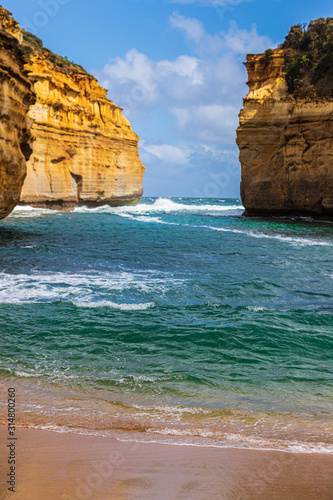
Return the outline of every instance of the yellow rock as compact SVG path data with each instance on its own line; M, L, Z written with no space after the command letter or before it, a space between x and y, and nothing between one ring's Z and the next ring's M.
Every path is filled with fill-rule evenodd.
M240 124L237 130L237 142L240 152L240 160L242 168L241 195L247 214L252 215L292 214L301 215L312 215L327 218L333 218L333 100L295 99L288 93L284 73L284 51L277 48L269 59L263 54L247 56L247 64L249 93L244 100L244 107L240 114Z
M12 18L12 13L6 9L1 6L0 7L0 29L5 31L17 39L20 44L22 43L23 39L23 31L16 20Z
M20 38L16 22L10 18L10 14L7 10L0 8L0 140L0 219L8 216L20 199L21 188L26 174L26 162L29 158L31 153L31 136L30 131L31 121L27 116L30 105L35 102L35 96L31 82L27 77L23 69L24 65L23 55L19 47L18 39Z
M26 66L30 77L35 83L37 102L30 110L29 115L34 121L32 132L34 137L33 154L27 166L27 175L22 191L21 202L25 204L66 209L71 209L78 205L96 206L105 204L120 205L139 201L142 195L142 181L145 168L139 159L138 146L139 137L132 131L129 121L122 115L122 110L107 98L106 90L99 86L95 78L83 71L77 69L67 72L49 61L46 54L31 56Z
M34 120L32 128L33 141L33 153L27 165L27 174L21 194L21 204L71 209L78 205L96 206L105 204L118 205L137 203L143 194L142 181L145 168L139 158L138 145L139 137L133 131L128 120L124 117L120 108L107 98L106 90L99 86L97 80L74 64L69 63L62 67L49 60L50 52L40 46L30 45L24 41L23 31L7 10L0 6L0 25L4 37L17 38L25 52L26 70L35 88L37 99L32 99L33 95L30 82L20 73L23 62L22 55L16 43L12 55L1 45L2 77L3 84L0 90L0 99L4 116L10 118L1 120L2 131L1 146L6 145L6 153L2 147L3 156L1 166L2 202L0 199L0 217L4 216L15 206L25 174L25 158L18 146L22 145L27 160L30 152L28 145L30 139L26 114L26 104L34 103L29 109L29 123ZM11 171L11 182L17 187L4 190L9 181L5 170ZM10 76L9 67L16 75ZM33 41L39 40L32 36Z

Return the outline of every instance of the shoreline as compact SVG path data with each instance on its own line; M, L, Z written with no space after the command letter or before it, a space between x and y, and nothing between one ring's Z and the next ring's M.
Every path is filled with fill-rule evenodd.
M7 473L6 453L3 452L6 440L6 426L0 426L1 443L0 466L0 499L16 498L22 500L66 500L102 498L115 500L128 499L182 499L195 500L215 497L228 500L265 499L304 500L329 500L333 489L333 454L308 454L226 448L208 448L178 445L174 446L151 443L126 442L108 438L20 428L17 429L17 486L15 495L7 490L5 477Z
M90 389L76 388L50 384L42 380L15 379L14 385L19 395L20 407L19 428L91 437L111 439L127 442L201 448L282 452L290 454L328 454L333 456L332 419L317 418L313 415L306 418L296 413L254 412L233 408L223 409L154 404L139 399L128 401L124 398L117 398L117 395L102 391L97 394ZM0 380L0 387L4 390L14 383L6 378ZM6 414L4 405L0 404L0 413ZM6 424L5 418L0 418L0 424Z

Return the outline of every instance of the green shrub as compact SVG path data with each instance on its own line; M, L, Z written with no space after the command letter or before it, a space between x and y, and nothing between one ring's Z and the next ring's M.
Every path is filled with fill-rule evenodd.
M23 38L23 42L30 46L34 48L38 51L41 51L43 48L43 41L34 35L28 32L24 31Z
M22 49L25 59L29 59L31 55L32 55L34 51L31 47L27 45L23 45L22 48Z
M270 58L273 53L273 50L271 49L267 49L262 57L260 58L260 62L266 65L268 64Z
M48 60L54 64L58 63L57 62L57 58L55 54L52 53L48 55L47 58Z
M289 93L302 96L313 94L323 97L329 98L333 97L333 18L330 17L325 19L321 18L310 22L308 26L304 25L296 25L292 26L281 47L285 49L291 49L285 53L285 74Z

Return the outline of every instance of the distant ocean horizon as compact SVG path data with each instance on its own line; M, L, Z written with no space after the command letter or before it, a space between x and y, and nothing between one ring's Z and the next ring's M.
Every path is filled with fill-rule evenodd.
M14 385L19 408L17 424L26 427L117 438L121 440L187 445L281 450L286 452L333 453L333 366L332 362L333 328L333 224L304 218L245 218L240 199L146 198L136 206L112 208L108 206L93 209L82 207L66 212L19 206L0 226L0 312L1 322L0 383L3 388ZM1 420L5 421L5 402L1 401Z

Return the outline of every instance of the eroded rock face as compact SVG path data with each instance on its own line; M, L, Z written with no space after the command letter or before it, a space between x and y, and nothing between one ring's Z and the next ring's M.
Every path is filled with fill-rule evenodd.
M239 147L242 170L241 191L242 201L248 215L265 215L284 214L309 215L332 219L333 215L333 100L297 100L288 94L283 70L284 64L284 51L276 49L268 59L264 54L247 56L247 63L249 92L244 101L244 107L240 114L240 123L237 133L237 143Z
M9 215L19 201L23 182L26 175L26 162L30 157L32 144L30 130L31 120L27 115L29 108L35 101L35 96L31 82L27 77L23 69L24 62L21 50L18 42L20 35L16 24L11 22L10 13L4 9L1 9L0 24L0 142L0 220Z
M138 144L139 137L132 130L129 121L122 115L122 110L107 98L106 90L99 86L97 80L78 66L52 53L43 47L42 41L30 34L24 33L8 11L0 6L0 26L3 30L4 39L16 37L24 51L25 57L25 68L37 94L35 105L27 92L30 82L22 77L18 87L14 88L16 78L4 73L1 78L9 84L2 89L3 109L9 103L5 100L15 95L16 103L10 113L10 120L3 120L2 127L7 127L2 140L7 142L12 128L11 141L20 143L28 160L29 154L27 127L23 127L26 109L19 105L23 99L26 106L30 104L29 116L34 122L32 129L33 141L33 152L27 166L27 175L22 189L21 204L54 208L71 209L78 205L96 206L105 204L120 205L138 202L143 192L142 181L145 168L139 159ZM20 160L20 167L15 167L7 147L7 154L2 163L2 170L10 171L11 178L16 179L17 190L20 190L25 173L25 162L23 154ZM9 63L13 65L13 60L4 61L4 67ZM16 43L15 52L21 55ZM15 71L19 74L19 69L15 66ZM27 34L29 41L24 41ZM11 127L13 121L17 126ZM6 116L7 109L2 115Z
M32 55L26 66L30 77L35 83L37 102L30 110L29 115L34 121L33 130L34 142L33 153L27 166L27 175L22 191L21 202L28 205L65 209L71 209L78 205L97 206L107 204L115 206L139 202L143 192L142 183L144 168L139 158L138 145L139 138L132 130L129 122L123 115L121 109L107 98L105 89L99 86L95 78L83 71L65 72L42 55Z
M20 44L22 43L23 39L23 31L16 20L12 18L12 13L6 9L1 6L0 7L0 29L7 32L9 34L18 40Z

